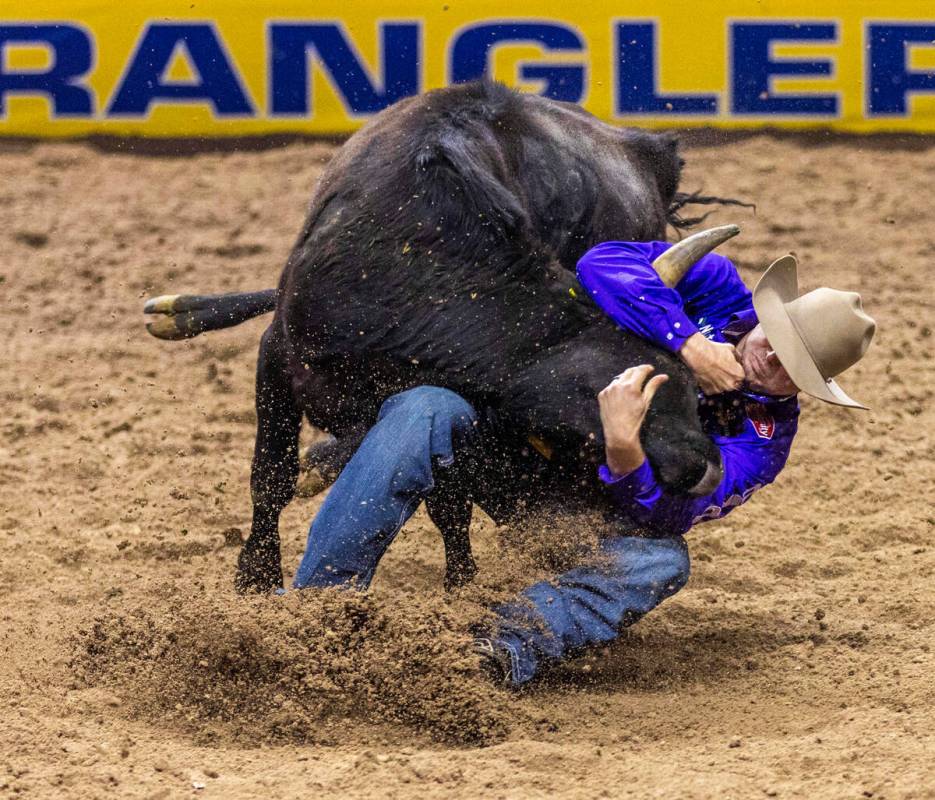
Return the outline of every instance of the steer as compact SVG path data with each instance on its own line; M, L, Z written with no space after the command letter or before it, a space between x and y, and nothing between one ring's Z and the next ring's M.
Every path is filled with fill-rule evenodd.
M611 127L574 105L517 93L492 82L475 82L407 98L382 112L345 143L328 165L316 187L306 221L275 290L231 295L165 296L148 301L144 311L162 315L147 325L153 336L181 339L276 310L260 345L256 383L257 434L252 471L253 523L239 559L236 586L241 590L268 590L282 584L278 519L293 495L299 470L298 439L302 417L337 437L337 468L353 450L389 395L423 383L451 388L497 419L497 429L528 439L566 486L578 486L585 503L595 502L593 467L603 448L596 396L614 375L635 364L648 363L671 378L657 393L643 429L644 448L661 482L672 491L703 495L721 480L720 454L700 427L694 379L678 358L617 328L593 304L573 276L578 257L601 240L660 240L688 196L676 193L682 163L673 136ZM466 537L471 504L453 490L427 506L445 536L449 584L469 579L475 570ZM740 230L726 226L688 237L661 256L655 267L672 287L698 258Z

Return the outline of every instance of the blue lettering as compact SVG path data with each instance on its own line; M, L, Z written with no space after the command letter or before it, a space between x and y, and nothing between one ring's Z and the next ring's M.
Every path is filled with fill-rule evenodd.
M908 116L907 94L911 92L935 93L935 71L910 71L908 67L908 45L914 43L935 44L935 24L883 24L873 23L869 27L868 104L869 116L893 115Z
M381 62L383 89L377 89L341 26L335 23L288 24L275 23L269 26L270 70L270 113L275 116L310 116L309 54L314 53L328 73L332 83L352 113L360 115L376 113L404 97L418 94L420 90L420 31L418 23L380 23L382 57Z
M800 24L796 23L732 23L731 46L732 113L746 115L785 115L838 116L838 97L832 94L780 94L773 91L771 85L773 76L797 76L801 77L828 76L832 75L832 61L825 59L771 59L771 47L774 42L837 41L837 23Z
M616 49L616 111L617 115L662 113L686 115L706 114L716 114L718 109L718 96L711 94L658 94L657 89L657 67L656 24L649 23L621 23L616 25L615 35Z
M92 42L85 31L76 26L64 24L0 24L0 117L5 116L5 97L7 93L47 95L51 101L53 117L72 117L93 116L93 100L90 90L84 86L75 85L77 80L92 68ZM5 70L5 48L11 44L46 45L52 53L52 65L48 70L15 72Z
M175 103L210 102L216 114L220 117L250 115L254 109L236 71L212 24L204 23L151 23L144 32L129 65L110 104L109 114L115 116L146 116L153 101ZM184 47L197 80L191 81L172 81L166 79L165 74L176 51L179 46Z
M536 43L551 51L583 51L584 44L580 36L570 27L556 23L534 22L475 24L461 31L452 45L450 65L451 82L456 84L483 78L489 72L491 51L498 45L506 43ZM583 65L545 63L527 64L520 65L520 79L525 80L540 80L544 82L543 96L558 100L578 102L583 98L585 86L585 69Z

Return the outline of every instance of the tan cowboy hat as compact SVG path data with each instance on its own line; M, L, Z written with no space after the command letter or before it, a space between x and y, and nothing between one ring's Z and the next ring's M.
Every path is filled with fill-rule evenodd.
M782 365L799 389L817 398L833 404L864 409L868 408L849 397L833 379L861 359L868 348L876 328L875 321L862 310L860 294L820 287L799 297L797 281L797 261L792 255L786 255L774 262L762 276L753 291L753 304L764 333Z

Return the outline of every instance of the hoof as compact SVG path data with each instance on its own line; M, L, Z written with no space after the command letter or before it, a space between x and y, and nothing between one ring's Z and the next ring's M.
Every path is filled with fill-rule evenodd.
M209 326L205 324L211 312L211 305L209 298L193 295L163 295L148 300L144 305L144 314L152 314L165 315L146 323L147 331L154 337L166 340L179 340L196 336Z
M255 593L268 593L282 587L284 582L281 566L281 559L278 546L274 552L252 550L247 544L240 554L234 584L235 590L240 594Z
M468 563L455 567L448 566L444 581L444 588L446 592L462 587L472 582L478 572L478 568L472 558Z
M178 340L186 338L190 338L191 335L178 327L175 316L166 316L151 322L146 322L146 329L154 337L166 340Z
M176 303L182 295L164 295L147 300L143 310L145 314L166 314L171 315L177 313Z
M235 576L234 587L239 594L267 594L283 587L283 577L281 571L277 574L264 574L253 571L238 571Z
M300 474L296 487L296 495L303 497L313 497L330 487L337 477L337 472L324 466L333 452L337 441L332 435L328 438L311 445L302 452L299 458Z
M317 468L313 468L306 471L301 474L296 485L295 494L301 497L313 497L327 489L334 481L326 479Z

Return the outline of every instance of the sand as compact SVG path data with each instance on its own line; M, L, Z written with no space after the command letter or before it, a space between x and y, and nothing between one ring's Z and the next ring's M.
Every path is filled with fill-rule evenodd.
M799 437L780 479L724 521L704 524L689 534L694 573L686 588L610 646L570 664L518 695L484 685L463 649L465 626L488 600L548 572L531 538L500 529L477 513L472 536L481 572L476 586L445 596L440 537L420 511L391 548L370 594L238 599L231 590L237 543L250 527L249 472L254 430L252 373L263 319L183 343L157 342L142 330L141 304L149 294L272 287L301 223L311 186L335 148L323 143L300 143L266 151L165 156L106 152L86 144L5 144L0 149L2 420L0 424L0 697L0 796L68 797L655 797L935 797L933 458L932 262L935 258L935 141L763 135L688 146L684 187L753 200L758 211L718 210L712 222L740 221L745 233L726 247L750 285L774 257L794 250L805 289L826 285L859 290L880 328L870 354L841 383L874 410L854 413L805 399ZM318 498L298 498L282 517L286 576L295 569Z

